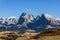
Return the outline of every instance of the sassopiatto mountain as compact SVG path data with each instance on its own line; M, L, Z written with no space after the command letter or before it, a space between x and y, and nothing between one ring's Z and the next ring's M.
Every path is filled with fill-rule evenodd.
M8 30L11 31L18 31L25 32L27 30L33 30L37 32L49 30L59 29L60 27L60 20L56 20L58 19L49 14L41 14L41 16L39 15L36 16L38 17L35 17L31 14L24 12L23 12L19 18L12 16L14 17L4 18L0 18L0 31L4 31Z

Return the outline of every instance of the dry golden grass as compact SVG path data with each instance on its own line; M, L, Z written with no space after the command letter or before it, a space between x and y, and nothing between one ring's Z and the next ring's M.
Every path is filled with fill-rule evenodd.
M30 39L23 37L19 37L15 40L60 40L60 35L56 35L58 36L41 36L37 39Z
M58 36L42 36L37 39L38 40L60 40L60 35L56 35Z
M60 29L58 29L56 30L49 31L43 32L42 32L34 36L31 36L31 34L27 35L26 33L26 35L22 34L24 36L22 36L19 34L17 34L17 36L16 40L60 40ZM6 35L2 36L5 37L5 36ZM1 35L0 34L0 36L1 36Z
M28 40L28 38L24 37L19 37L15 40Z
M58 30L49 31L43 32L34 36L33 35L30 39L42 40L60 40L60 29L56 29Z

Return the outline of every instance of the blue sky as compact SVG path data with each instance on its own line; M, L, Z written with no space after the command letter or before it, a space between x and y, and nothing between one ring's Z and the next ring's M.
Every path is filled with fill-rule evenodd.
M20 16L22 12L28 12L33 15L35 16L40 15L43 13L47 13L51 15L52 15L57 18L60 17L60 0L0 0L0 18L3 17L18 16L16 17L19 17Z

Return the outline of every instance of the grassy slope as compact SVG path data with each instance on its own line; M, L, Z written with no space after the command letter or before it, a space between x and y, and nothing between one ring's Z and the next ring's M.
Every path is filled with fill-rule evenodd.
M56 35L58 36L41 36L37 39L35 40L60 40L60 35ZM20 37L15 40L32 40L27 38L22 37Z
M56 30L50 31L42 32L34 36L29 37L31 36L30 35L26 35L23 37L19 37L15 40L60 40L60 29L58 29ZM0 34L0 36L1 36L1 35ZM5 35L4 36L5 38ZM1 39L0 38L0 40L1 40Z
M27 38L23 37L19 37L15 40L30 40Z
M60 35L56 35L58 36L42 36L37 39L38 40L60 40Z

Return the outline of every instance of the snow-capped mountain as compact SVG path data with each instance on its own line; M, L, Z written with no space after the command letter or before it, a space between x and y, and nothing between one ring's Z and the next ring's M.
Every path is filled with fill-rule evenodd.
M28 13L24 12L23 12L19 18L18 18L14 16L6 18L0 18L0 30L13 30L11 31L16 30L21 31L25 31L29 29L34 30L37 32L48 30L52 30L55 29L60 28L60 20L57 20L56 18L49 14L42 14L41 16L37 16L36 18L32 15Z
M10 17L8 19L8 24L17 24L18 22L18 18L14 16Z
M13 16L12 17L6 18L0 18L0 24L5 24L6 25L13 24L17 24L18 20L18 18Z
M42 17L44 17L48 20L55 20L55 19L52 15L48 14L42 14Z
M37 31L40 31L38 30L43 31L41 30L45 31L47 27L48 30L52 30L56 28L59 28L60 22L56 20L57 19L52 16L53 15L46 14L42 14L41 16L37 16L35 19L35 22L34 23L30 23L29 22L28 27Z
M26 12L22 13L22 14L19 19L18 24L26 24L30 22L33 22L34 18L34 16L28 13L24 13Z

